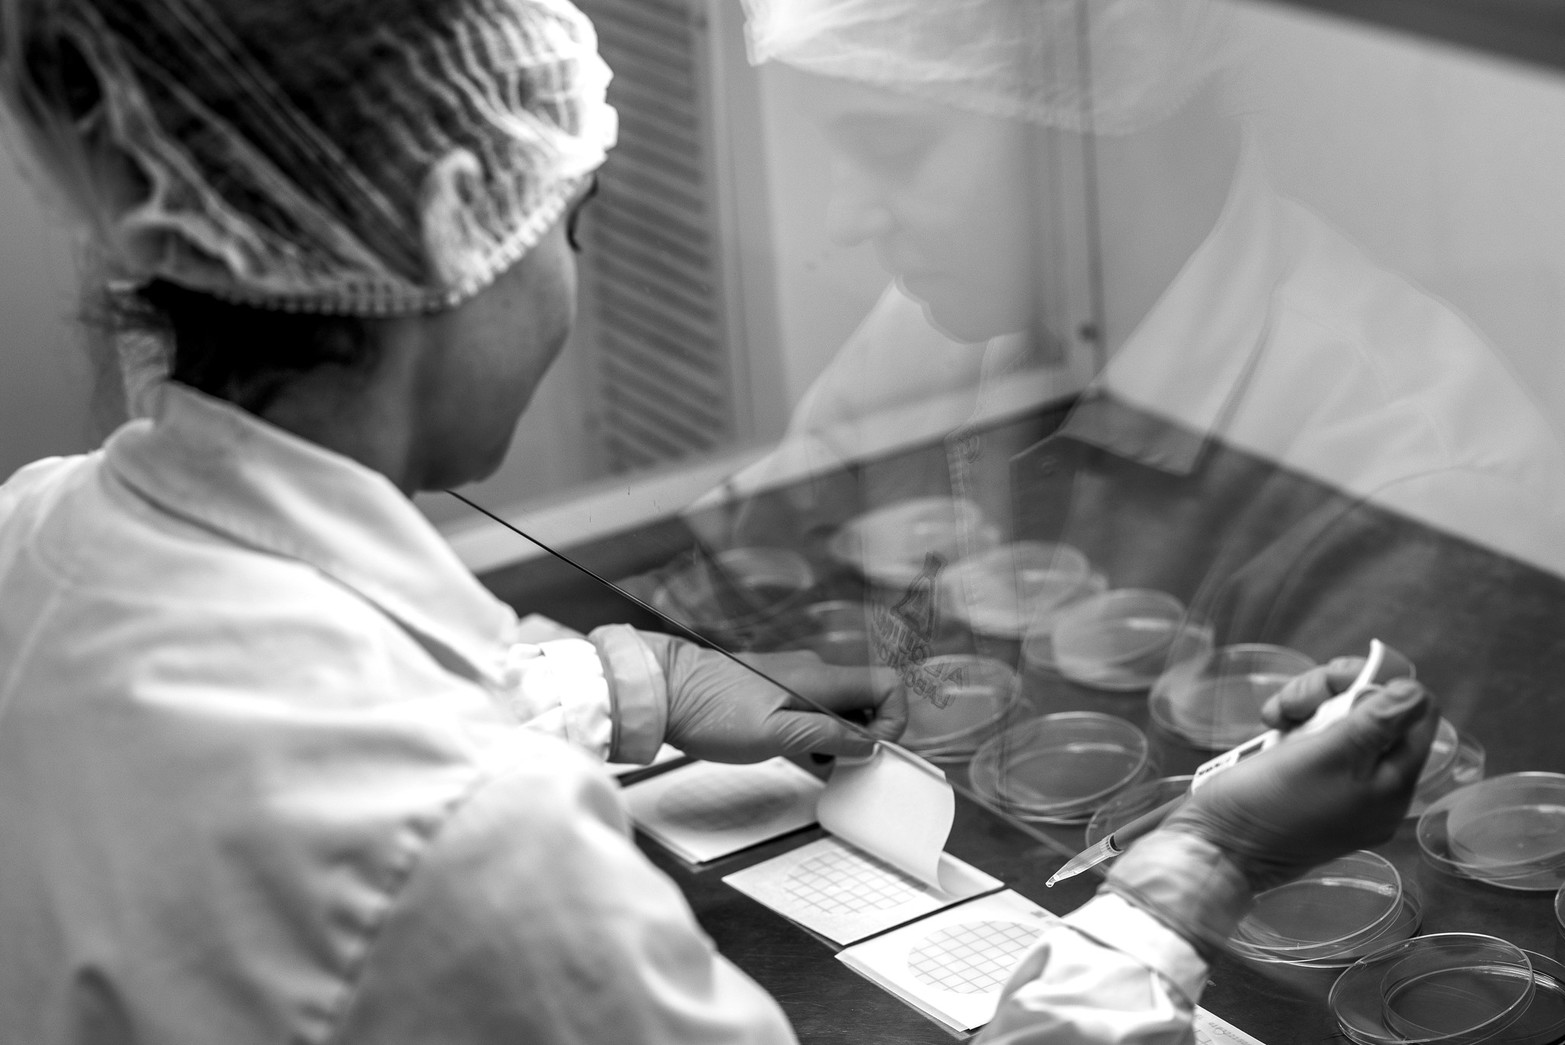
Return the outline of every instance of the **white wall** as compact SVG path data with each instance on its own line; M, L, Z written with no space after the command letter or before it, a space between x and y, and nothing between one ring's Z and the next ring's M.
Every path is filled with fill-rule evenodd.
M40 457L78 452L94 446L100 436L90 416L89 402L92 385L80 328L76 322L76 283L70 237L62 225L46 216L29 185L25 184L10 154L0 144L0 477L8 476L19 466Z

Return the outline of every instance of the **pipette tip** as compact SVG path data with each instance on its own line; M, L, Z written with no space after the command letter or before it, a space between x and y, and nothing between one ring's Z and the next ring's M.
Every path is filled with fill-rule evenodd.
M1058 882L1075 876L1121 853L1120 849L1116 844L1111 834L1081 852L1068 861L1045 882L1046 887L1051 887Z

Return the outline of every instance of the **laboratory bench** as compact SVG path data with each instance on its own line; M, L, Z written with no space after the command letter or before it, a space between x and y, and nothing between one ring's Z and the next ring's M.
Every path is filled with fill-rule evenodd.
M1404 561L1392 559L1393 583L1414 614L1430 619L1429 638L1414 658L1422 678L1438 693L1447 686L1462 696L1445 710L1486 749L1486 776L1525 770L1565 771L1565 703L1558 692L1565 674L1565 580L1390 513L1377 513L1367 529L1388 546L1410 543L1421 549L1416 562L1437 565L1442 576L1408 578ZM646 838L638 839L649 857L680 885L704 928L723 952L778 998L804 1042L898 1043L951 1041L953 1034L832 958L836 947L722 883L723 876L820 836L816 827L703 866L689 865ZM1096 871L1045 889L1046 878L1083 845L1083 829L1031 825L1029 831L966 794L964 765L944 766L958 790L958 811L947 851L1002 880L1006 886L1058 914L1085 902L1100 881ZM1423 897L1423 932L1483 932L1552 956L1562 947L1553 917L1553 893L1510 891L1441 874L1421 859L1410 818L1380 851ZM1239 959L1224 956L1213 966L1202 1006L1270 1045L1342 1039L1325 1004L1333 974L1290 970L1272 976ZM537 558L484 576L487 586L522 612L540 612L579 630L614 620L671 631L646 609L554 558ZM1147 692L1112 693L1079 685L1051 671L1027 665L1015 640L968 637L983 653L1024 666L1022 681L1028 713L1095 710L1125 718L1147 733L1162 775L1185 774L1210 756L1164 733L1149 718ZM672 517L645 529L565 549L576 561L645 595L648 582L692 547L690 520ZM817 597L868 597L862 580L823 568ZM1142 540L1158 540L1157 529L1180 525L1179 517L1154 502L1138 513ZM1053 471L1035 451L1017 456L1014 480L1026 499L1030 468ZM1258 463L1232 450L1226 465L1242 489L1253 482ZM1182 596L1199 597L1201 556L1190 556ZM1027 419L1026 442L1057 427L1057 416ZM1310 481L1285 475L1290 500ZM1363 504L1353 504L1354 533L1366 527ZM800 763L821 776L827 768L806 760ZM1374 588L1374 571L1356 582ZM1314 500L1337 496L1320 488ZM1329 632L1311 641L1333 642Z

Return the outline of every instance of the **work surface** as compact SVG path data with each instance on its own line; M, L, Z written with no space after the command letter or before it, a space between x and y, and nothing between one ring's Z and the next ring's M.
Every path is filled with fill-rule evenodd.
M1425 561L1439 563L1439 575L1410 574L1406 559L1388 559L1384 587L1401 593L1402 613L1418 616L1430 641L1418 653L1421 676L1435 689L1460 694L1453 711L1459 726L1487 749L1486 776L1525 770L1565 771L1565 716L1558 690L1565 671L1565 586L1559 579L1440 534L1388 517L1367 526L1384 538L1403 526ZM701 867L688 865L648 840L641 843L651 859L678 883L718 948L777 997L804 1042L951 1042L953 1035L832 958L836 948L724 884L722 876L798 845L820 833L814 828ZM1420 858L1410 819L1381 850L1423 897L1423 933L1466 931L1493 934L1548 955L1560 950L1549 893L1508 891L1439 874ZM1081 828L1042 828L1052 846L961 795L948 850L1053 911L1064 913L1084 902L1100 880L1092 873L1047 890L1043 881L1084 843ZM1202 1006L1269 1044L1341 1040L1324 1002L1333 974L1313 971L1270 976L1239 960L1223 958L1213 968ZM524 612L542 612L578 629L616 620L652 627L657 623L646 611L557 562L538 560L485 577L492 590ZM1039 714L1073 710L1108 711L1145 729L1164 775L1188 772L1208 756L1171 739L1150 725L1146 692L1110 693L1077 685L1049 671L1029 667L1022 677L1028 707ZM689 546L689 532L676 520L643 534L570 550L605 576L625 577L658 567ZM983 652L1018 664L1018 644L987 639ZM1157 540L1158 510L1143 512L1147 540ZM1374 567L1355 576L1356 585L1375 587ZM965 768L947 766L954 784L963 785Z

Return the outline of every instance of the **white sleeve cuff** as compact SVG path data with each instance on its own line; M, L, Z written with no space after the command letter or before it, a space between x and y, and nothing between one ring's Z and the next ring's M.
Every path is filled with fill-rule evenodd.
M595 645L583 639L561 639L535 643L517 643L509 648L506 669L509 705L515 716L530 728L554 735L601 759L607 755L611 741L613 724L610 685Z
M1102 893L1065 917L1064 921L1076 931L1104 946L1121 952L1160 976L1175 988L1193 1007L1199 1000L1209 967L1190 943L1154 916L1113 893Z
M1136 843L1112 868L1103 887L1145 911L1207 955L1223 949L1230 934L1253 901L1253 890L1242 872L1220 847L1205 839L1181 830L1158 829Z
M608 625L593 630L588 637L606 668L613 729L608 739L607 754L611 761L638 764L650 763L662 744L667 727L668 697L664 674L657 658L635 629L627 625Z

